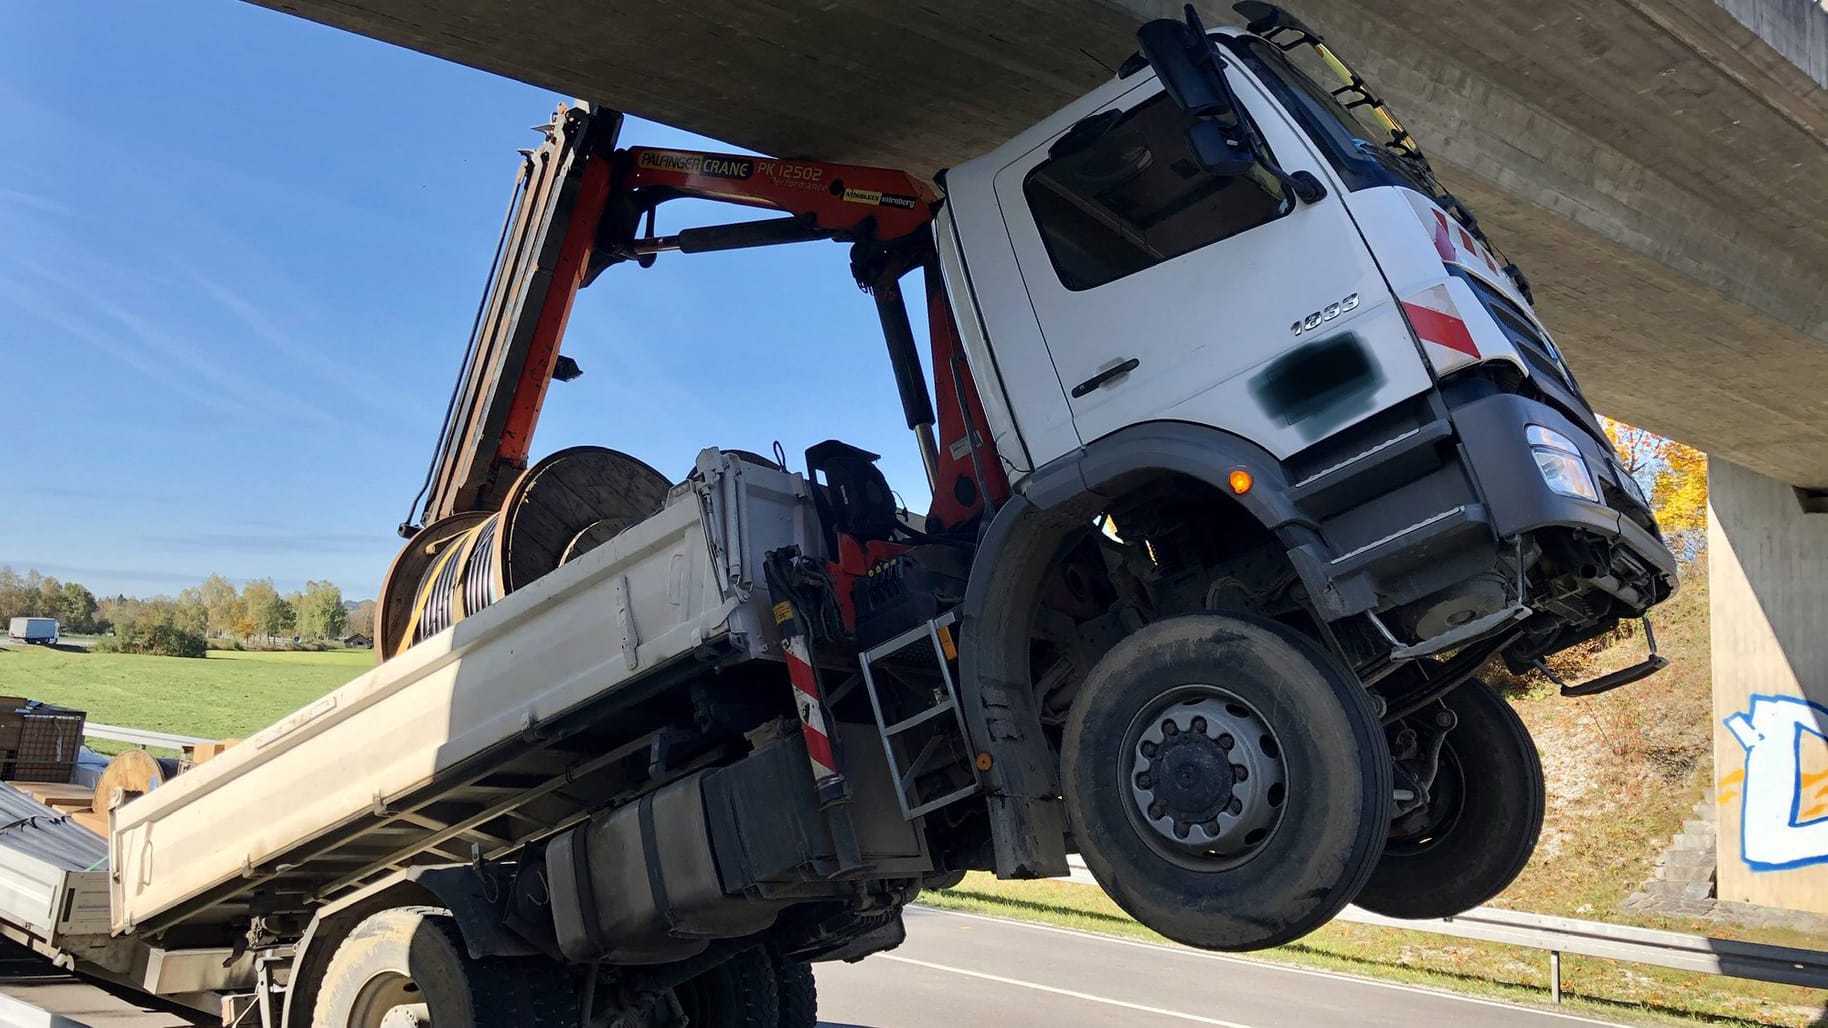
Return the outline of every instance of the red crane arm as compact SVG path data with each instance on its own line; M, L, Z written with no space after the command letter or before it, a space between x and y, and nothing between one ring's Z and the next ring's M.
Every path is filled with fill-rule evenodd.
M925 228L931 222L935 195L927 185L906 172L883 168L669 149L638 147L620 153L616 191L664 198L691 197L787 212L824 231L843 236L858 233L873 219L871 238L882 241L895 240Z
M538 317L529 351L517 378L493 466L520 469L527 467L533 431L553 376L570 311L584 280L592 252L592 236L604 210L613 176L603 161L591 161L585 166L578 196ZM507 476L492 475L498 481Z
M881 259L857 270L861 281L900 302L894 280L921 260L898 242L922 245L938 201L929 185L902 170L651 147L614 149L621 115L580 106L559 108L542 147L529 153L465 362L427 482L422 524L471 511L495 511L527 458L548 386L561 366L559 348L576 293L606 266L629 259L646 264L658 252L718 250L825 237L867 244ZM885 323L910 426L919 433L930 476L939 478L932 415L923 383L900 380L920 374L903 314ZM673 236L652 236L652 212L663 203L686 197L785 212L786 218L686 229ZM968 380L954 385L952 361L940 373L949 390L940 407L955 407L960 384L975 408L975 389ZM940 502L954 520L978 503ZM953 336L948 312L935 344ZM963 435L954 415L941 428ZM974 408L964 415L981 427L983 413ZM647 235L635 231L645 217Z

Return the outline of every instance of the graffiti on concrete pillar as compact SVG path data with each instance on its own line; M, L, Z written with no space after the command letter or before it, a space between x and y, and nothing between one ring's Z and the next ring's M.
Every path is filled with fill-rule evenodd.
M1731 714L1723 723L1747 752L1744 769L1721 779L1720 803L1733 799L1732 788L1741 796L1741 859L1755 871L1778 871L1828 862L1828 708L1796 697L1753 695L1748 711Z

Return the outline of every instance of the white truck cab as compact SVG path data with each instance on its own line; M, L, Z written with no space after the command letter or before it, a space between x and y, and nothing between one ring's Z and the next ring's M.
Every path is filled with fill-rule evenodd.
M1410 650L1432 654L1480 636L1465 627L1528 621L1526 573L1535 563L1539 529L1570 527L1574 578L1602 583L1596 605L1634 616L1669 593L1675 572L1637 483L1619 467L1589 407L1532 306L1520 271L1502 263L1464 207L1444 191L1400 126L1374 137L1375 94L1296 20L1267 4L1241 4L1254 29L1213 31L1228 89L1274 172L1234 175L1203 169L1188 139L1189 116L1144 61L990 153L947 171L938 243L965 346L979 372L988 427L1018 493L1145 429L1211 444L1209 481L1223 485L1234 463L1252 473L1251 501L1281 511L1270 530L1297 524L1316 531L1297 560L1318 609L1331 620L1370 612ZM1438 590L1487 572L1502 575L1508 589L1478 588L1442 597ZM1303 56L1346 77L1324 86L1296 60ZM1566 635L1552 632L1524 662L1553 650Z
M998 873L1058 873L1058 849L1037 841L1063 830L1126 910L1182 941L1226 946L1210 919L1266 886L1236 862L1266 846L1247 797L1235 819L1202 820L1211 808L1164 789L1145 722L1201 700L1167 688L1129 724L1096 729L1098 696L1131 687L1114 662L1164 682L1210 672L1150 665L1144 638L1184 647L1172 620L1221 614L1277 620L1332 652L1377 702L1396 782L1384 855L1356 902L1398 916L1444 916L1491 898L1523 868L1540 824L1541 771L1521 722L1473 674L1495 656L1519 670L1644 613L1674 590L1677 572L1639 486L1623 469L1539 317L1521 271L1501 258L1369 85L1296 18L1266 3L1243 2L1248 28L1205 31L1194 15L1143 27L1140 53L1110 82L991 152L946 171L936 234L939 258L997 455L1015 493L982 536L962 611L962 678L985 750ZM1082 778L1088 748L1117 763L1135 804L1128 822L1105 820L1086 796L1107 784ZM1587 696L1633 682L1665 666L1653 644L1644 663L1562 691ZM1191 872L1184 880L1124 888L1159 869L1160 858ZM1198 781L1232 751L1200 751L1186 773ZM1447 792L1480 810L1478 826L1444 812ZM1034 752L1059 733L1059 779ZM1257 730L1248 716L1215 734ZM1105 530L1085 544L1087 518Z

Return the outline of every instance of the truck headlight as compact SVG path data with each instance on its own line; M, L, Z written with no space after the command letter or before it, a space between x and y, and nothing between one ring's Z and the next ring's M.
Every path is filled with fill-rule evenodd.
M1549 488L1558 493L1598 502L1599 496L1594 479L1576 445L1564 435L1541 426L1531 425L1527 427L1526 436L1540 473Z

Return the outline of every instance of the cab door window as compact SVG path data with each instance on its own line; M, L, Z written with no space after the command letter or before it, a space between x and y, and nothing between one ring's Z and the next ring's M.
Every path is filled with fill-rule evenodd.
M1268 175L1221 177L1200 168L1186 141L1187 116L1162 93L1127 112L1088 145L1051 157L1035 167L1024 180L1024 192L1054 269L1064 287L1076 291L1095 288L1275 220L1293 206L1277 181Z

